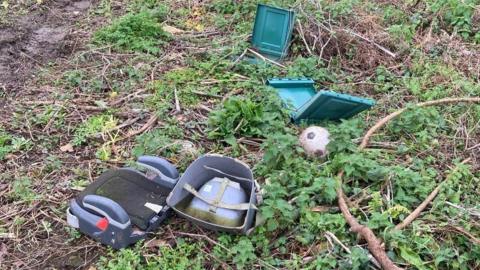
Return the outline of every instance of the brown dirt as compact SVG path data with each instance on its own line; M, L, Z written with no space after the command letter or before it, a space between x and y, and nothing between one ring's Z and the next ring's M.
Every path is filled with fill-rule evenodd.
M85 15L94 1L90 0L71 1L69 0L56 0L48 2L44 5L37 7L26 15L14 19L6 25L0 25L0 88L7 92L15 91L23 88L26 80L34 74L37 67L45 64L58 58L71 54L76 48L78 41L82 36L82 33L77 31L75 27L76 23L82 20Z

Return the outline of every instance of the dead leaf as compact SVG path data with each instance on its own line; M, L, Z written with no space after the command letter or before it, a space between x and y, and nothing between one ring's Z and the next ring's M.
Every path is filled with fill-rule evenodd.
M69 143L65 145L60 147L60 150L63 152L73 152L74 150L72 144Z
M94 266L88 266L90 267L86 270L96 270L98 269Z
M163 30L173 35L184 33L185 31L172 26L166 25L162 26Z
M168 242L162 239L153 239L145 243L145 247L149 248L158 247L169 246Z

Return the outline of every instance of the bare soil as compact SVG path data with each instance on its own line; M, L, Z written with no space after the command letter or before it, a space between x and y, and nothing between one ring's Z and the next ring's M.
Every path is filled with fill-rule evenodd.
M56 0L50 2L23 16L15 18L5 25L0 25L0 87L6 92L14 91L22 88L27 78L35 74L36 68L56 59L70 54L75 51L79 40L82 38L82 33L75 29L75 25L84 18L93 2L89 0L72 1L68 0Z

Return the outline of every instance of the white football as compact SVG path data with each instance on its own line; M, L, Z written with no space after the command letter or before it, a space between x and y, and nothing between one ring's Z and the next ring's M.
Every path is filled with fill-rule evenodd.
M325 157L327 154L327 146L329 142L329 133L327 129L317 126L311 126L306 129L301 133L299 138L301 146L303 147L308 156L315 157Z

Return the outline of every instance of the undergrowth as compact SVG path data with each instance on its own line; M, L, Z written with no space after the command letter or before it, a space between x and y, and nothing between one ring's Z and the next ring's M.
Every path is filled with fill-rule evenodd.
M110 45L117 49L129 51L145 52L155 54L159 54L163 45L167 44L171 38L169 34L164 31L160 23L165 17L167 10L163 5L153 10L142 11L137 13L130 13L113 21L111 25L107 26L95 33L94 40L101 45Z

